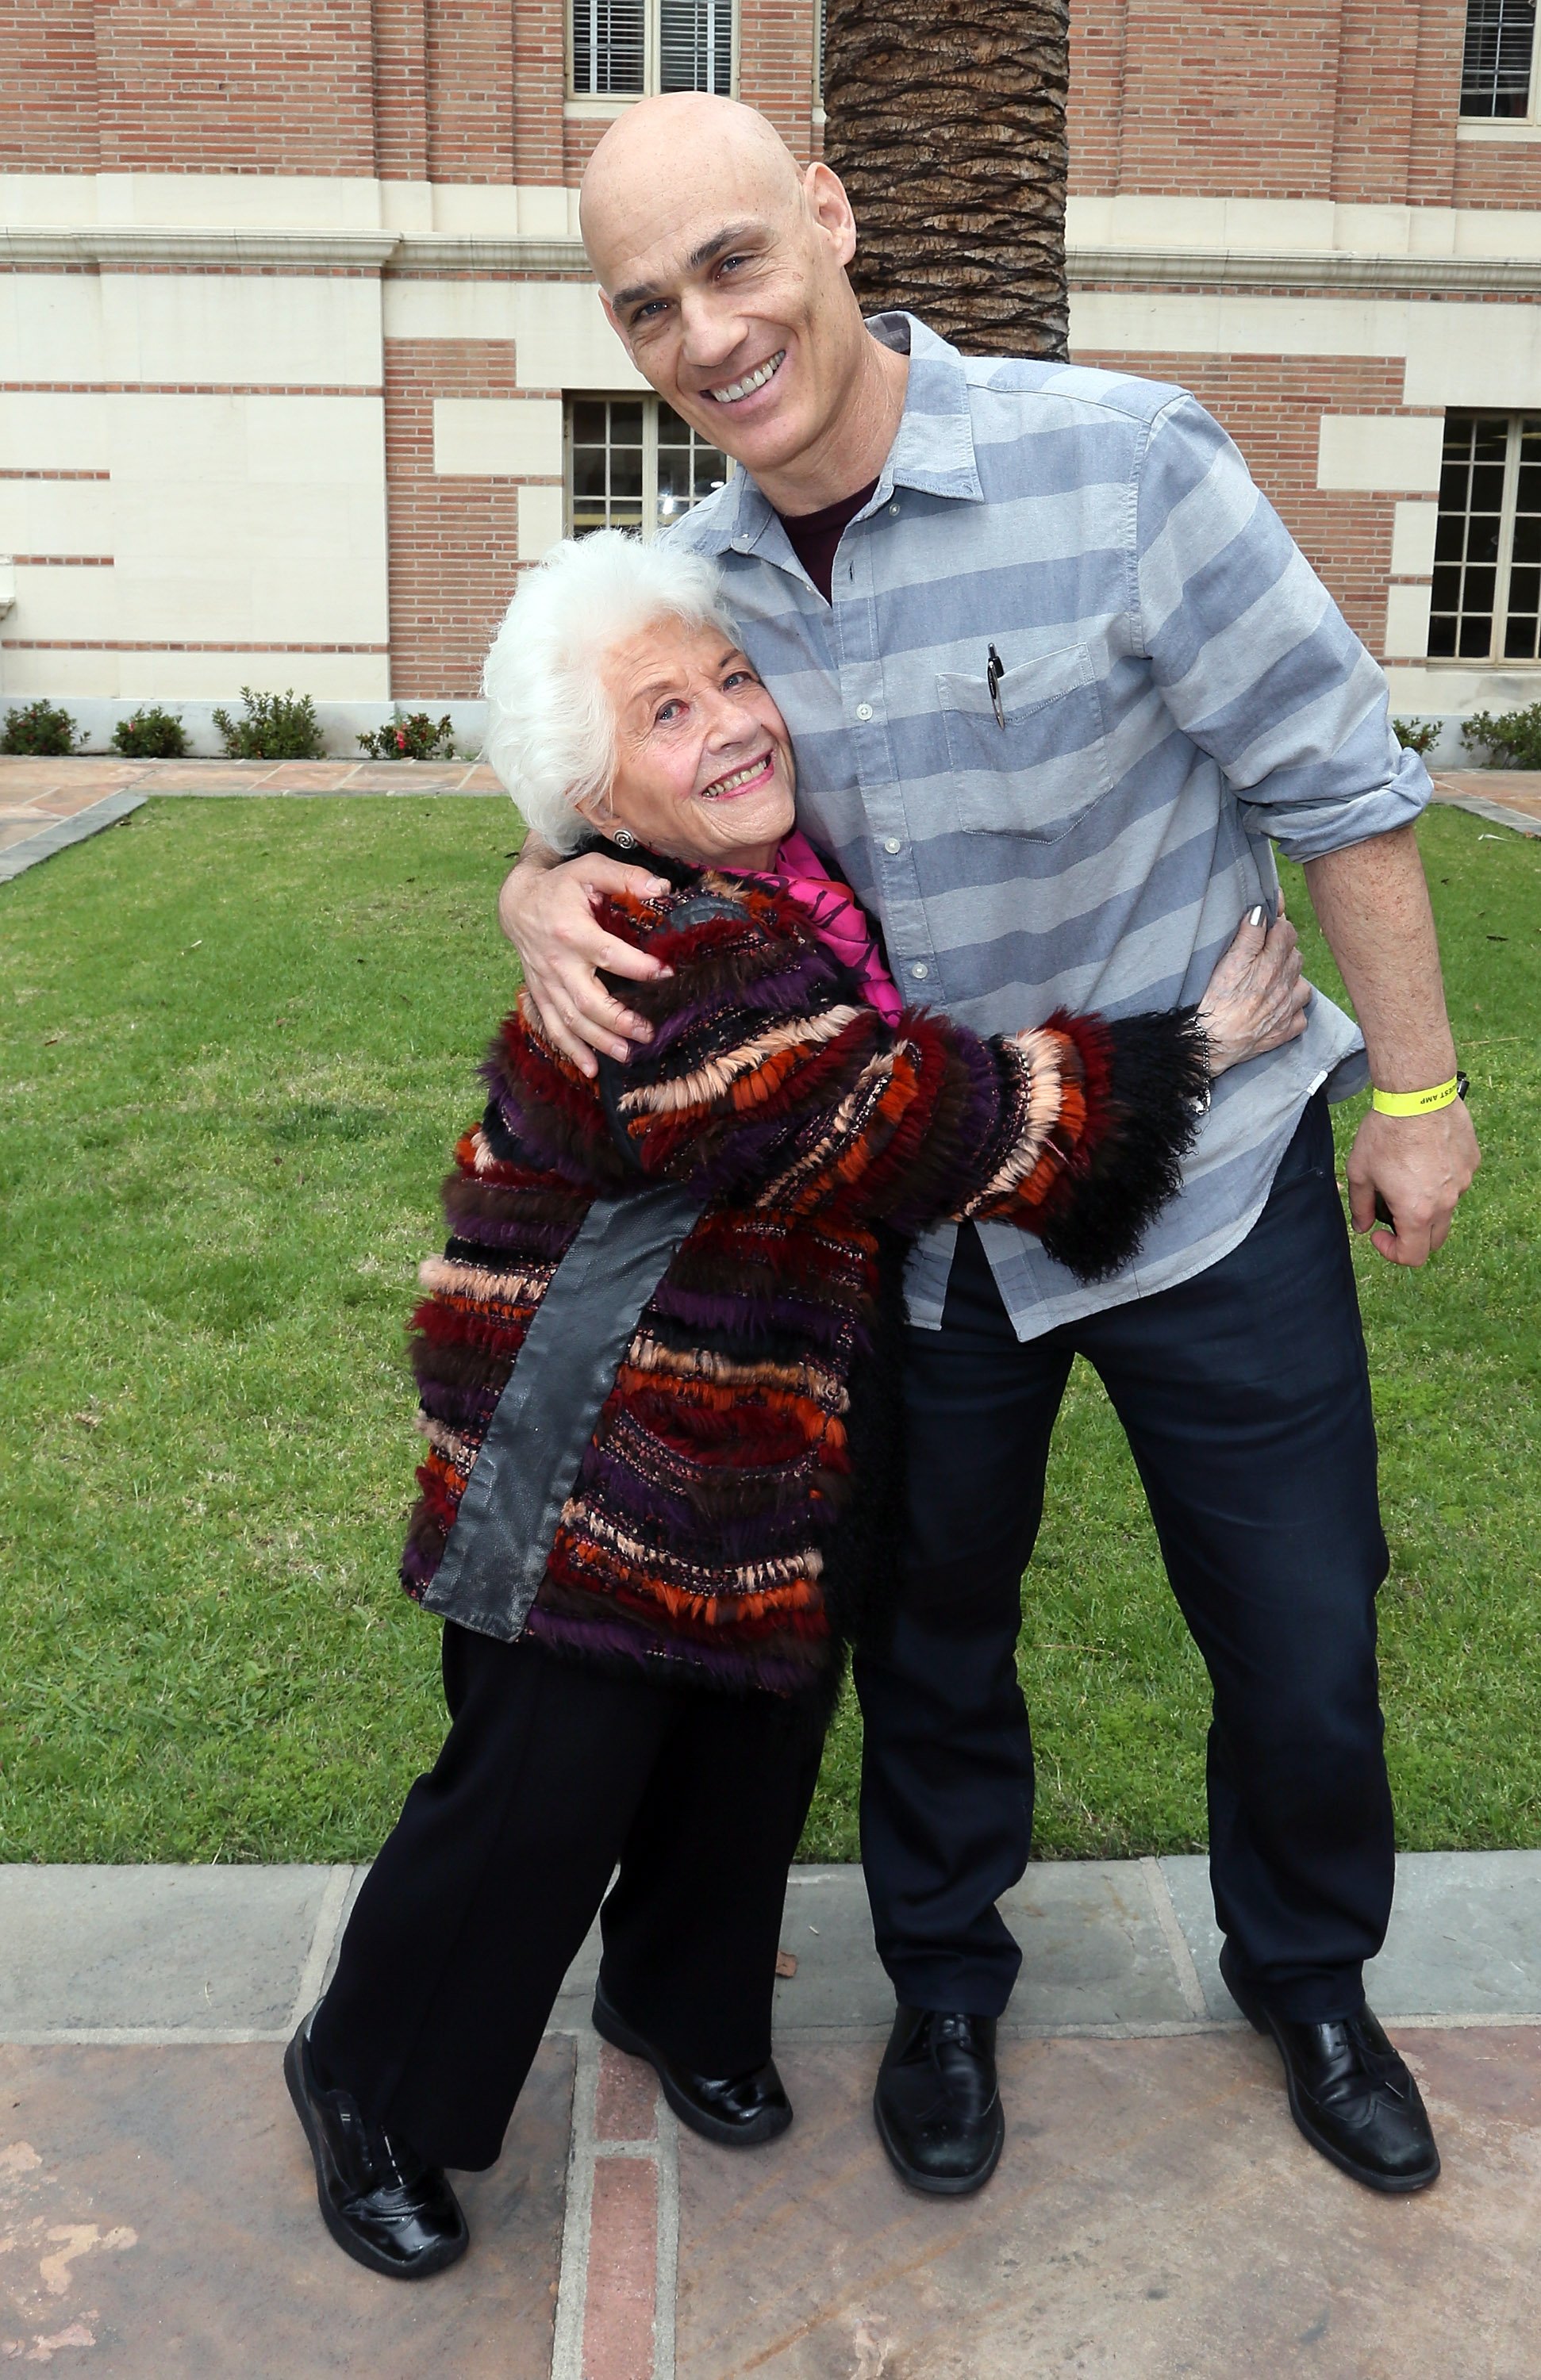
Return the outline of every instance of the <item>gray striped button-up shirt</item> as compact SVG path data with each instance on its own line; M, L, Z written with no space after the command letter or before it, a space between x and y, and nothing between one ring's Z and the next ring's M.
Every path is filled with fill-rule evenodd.
M1235 446L1191 395L1170 385L1052 363L965 358L907 314L871 326L911 359L903 421L872 499L842 535L829 605L810 584L771 505L742 472L670 534L722 561L745 646L783 710L798 758L798 821L838 863L881 925L900 990L988 1033L1038 1024L1058 1005L1118 1014L1196 1000L1246 907L1278 892L1271 842L1302 861L1407 824L1429 797L1427 772L1390 733L1385 679L1251 480ZM1340 1097L1364 1086L1363 1043L1353 1022L1318 992L1302 1038L1223 1075L1177 1196L1124 1273L1088 1289L1010 1226L982 1227L996 1279L1021 1339L1188 1279L1236 1246L1256 1220L1305 1101L1320 1084ZM939 1327L955 1232L948 1225L917 1244L907 1281L912 1320ZM992 642L1002 663L1000 725L985 672Z

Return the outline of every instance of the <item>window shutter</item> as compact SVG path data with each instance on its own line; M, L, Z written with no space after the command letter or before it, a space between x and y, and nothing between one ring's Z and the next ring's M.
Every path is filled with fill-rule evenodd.
M572 0L573 87L576 95L636 95L644 91L644 0Z
M661 0L661 88L665 91L697 90L732 95L733 0Z

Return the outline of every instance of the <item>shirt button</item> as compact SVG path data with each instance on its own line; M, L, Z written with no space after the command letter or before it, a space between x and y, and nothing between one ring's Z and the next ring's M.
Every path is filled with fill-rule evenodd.
M890 836L884 840L883 850L892 856L897 855L902 851L903 845L901 838Z
M889 507L891 515L897 516L900 512L900 505L898 502L892 502Z
M924 980L928 978L929 970L926 963L913 963L909 970L912 978L918 980Z
M864 702L857 705L855 710L855 716L858 721L865 722L870 721L873 715L872 705Z

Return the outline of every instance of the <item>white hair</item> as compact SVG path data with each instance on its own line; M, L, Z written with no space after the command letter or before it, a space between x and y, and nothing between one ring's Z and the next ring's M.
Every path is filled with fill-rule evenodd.
M610 791L615 769L615 723L601 672L605 658L618 644L666 617L698 628L715 626L734 641L737 633L723 599L719 573L710 559L663 541L649 544L616 529L559 542L537 567L524 574L486 660L482 685L489 706L486 756L532 830L557 850L571 851L586 831L581 808Z

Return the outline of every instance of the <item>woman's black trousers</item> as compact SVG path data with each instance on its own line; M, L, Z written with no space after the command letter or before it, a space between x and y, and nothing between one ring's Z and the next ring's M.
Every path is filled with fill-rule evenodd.
M674 2063L719 2078L749 2070L770 2057L773 1975L786 1876L817 1779L821 1729L807 1710L766 1694L733 1695L637 1672L621 1676L553 1658L530 1642L508 1645L448 1624L443 1631L443 1672L452 1726L432 1772L419 1779L360 1892L345 1933L337 1972L313 2023L312 2044L322 2076L433 2164L477 2170L492 2163L567 1969L601 1903L603 1988L619 2013Z

